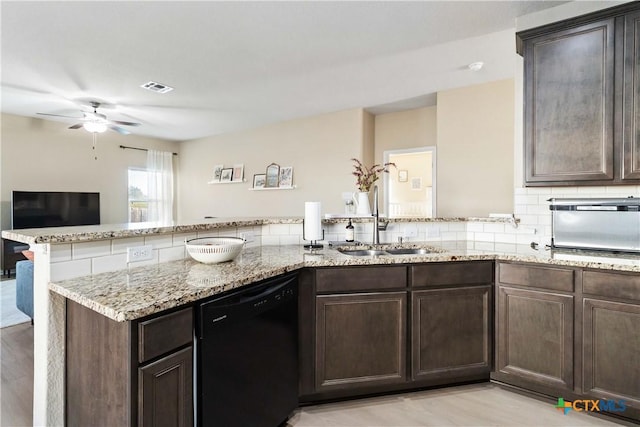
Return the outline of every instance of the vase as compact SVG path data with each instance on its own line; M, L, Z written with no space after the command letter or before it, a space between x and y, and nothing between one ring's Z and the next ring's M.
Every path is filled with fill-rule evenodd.
M356 215L371 215L371 210L369 200L369 192L355 192L354 195L354 201L356 205Z

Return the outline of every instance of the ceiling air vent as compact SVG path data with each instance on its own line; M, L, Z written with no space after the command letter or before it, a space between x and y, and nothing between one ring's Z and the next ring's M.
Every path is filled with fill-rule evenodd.
M172 87L159 83L152 81L150 81L146 83L141 85L141 87L149 90L155 92L163 94L172 91L173 89Z

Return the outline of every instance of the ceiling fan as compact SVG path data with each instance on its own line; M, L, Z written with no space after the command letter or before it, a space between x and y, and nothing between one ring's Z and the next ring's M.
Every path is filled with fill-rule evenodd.
M129 131L120 126L140 126L140 123L111 120L107 119L106 115L97 112L97 108L101 106L100 102L90 100L89 105L93 108L93 112L82 112L84 117L80 119L82 122L70 126L69 129L76 129L83 128L87 131L93 133L100 133L105 132L108 128L123 135L131 134ZM44 113L36 113L40 115L79 119L78 117Z

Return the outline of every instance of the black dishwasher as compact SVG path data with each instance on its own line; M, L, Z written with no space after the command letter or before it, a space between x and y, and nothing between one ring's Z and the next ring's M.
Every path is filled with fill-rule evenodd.
M196 404L198 425L204 427L275 427L284 422L298 405L298 370L297 335L298 326L297 303L297 274L288 274L258 283L201 304L198 311L197 352L196 370L197 394Z

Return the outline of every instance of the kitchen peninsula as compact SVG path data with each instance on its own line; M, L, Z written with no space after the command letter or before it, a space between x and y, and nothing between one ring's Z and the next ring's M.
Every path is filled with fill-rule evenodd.
M536 287L549 285L539 278L560 270L564 278L568 273L570 285L559 290L575 301L576 308L582 295L582 277L592 276L589 294L601 294L598 272L622 277L619 294L613 296L614 303L637 307L638 297L636 272L640 272L640 258L620 259L536 250L525 244L499 245L497 237L490 248L486 241L488 230L503 234L513 226L506 219L435 219L391 220L388 233L411 234L416 230L419 241L415 238L402 246L432 248L432 252L424 255L357 257L346 255L326 246L323 250L310 252L301 247L301 218L246 218L230 220L219 219L166 227L123 225L11 231L3 231L3 237L31 244L36 253L35 270L35 345L36 363L34 392L36 409L34 423L63 424L65 419L65 369L66 301L70 300L116 322L130 322L190 304L207 297L290 271L301 270L400 266L404 269L427 263L438 265L454 262L488 262L496 265L495 275L488 278L511 296L518 296L528 279ZM185 239L213 235L243 235L254 239L237 259L230 263L205 266L185 257L184 244ZM126 259L126 247L150 243L154 248L154 262L137 266L117 263ZM366 242L370 237L370 223L362 220L356 238ZM332 220L324 222L329 233L337 235L344 221ZM569 380L567 387L573 391L581 389L582 374ZM483 233L483 241L467 240L470 229ZM500 380L508 382L514 366L505 365ZM496 302L495 320L499 322L502 311L509 309ZM526 377L519 386L530 388ZM428 238L438 229L439 238ZM383 241L389 242L393 240L383 233ZM39 322L37 318L48 318L50 322ZM500 354L499 335L495 343ZM633 385L623 390L633 393ZM487 367L493 365L489 356ZM500 324L494 330L500 334ZM514 227L513 234L521 233Z

